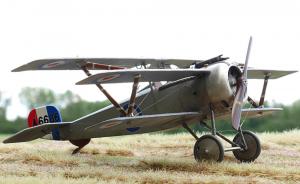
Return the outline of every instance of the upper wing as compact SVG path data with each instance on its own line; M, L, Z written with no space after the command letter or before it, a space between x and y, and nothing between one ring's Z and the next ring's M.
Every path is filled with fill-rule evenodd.
M183 78L193 76L202 76L210 73L210 71L205 69L150 69L134 70L130 70L124 69L126 70L115 70L105 71L91 76L83 80L76 83L80 85L85 84L107 83L116 83L129 82L133 82L134 76L138 74L140 74L141 75L140 82L146 82L150 81L154 82L161 81L174 81Z
M12 143L21 142L25 142L37 139L42 137L48 134L52 131L52 129L61 127L67 125L72 124L69 122L65 122L61 123L48 123L40 125L33 127L27 128L8 138L3 141L3 143Z
M67 57L66 59L62 58L63 59L44 59L36 60L21 66L11 71L15 72L31 70L81 70L81 66L83 66L89 63L93 63L105 65L112 65L126 67L130 68L142 65L150 64L152 68L163 68L169 65L175 65L181 68L187 68L194 63L202 61L198 60L175 59L145 59L123 58L76 58L72 59ZM88 69L94 70L98 68L96 68L92 67Z
M266 75L269 75L269 79L276 79L284 76L287 75L297 72L297 71L278 70L261 69L249 68L248 69L248 79L264 79Z
M85 128L84 131L87 134L92 134L98 137L103 137L123 135L134 134L144 133L158 131L173 128L180 125L184 122L190 123L191 121L196 120L199 122L201 113L195 112L183 112L181 113L172 113L160 114L148 115L129 117L121 117L115 118L101 122Z

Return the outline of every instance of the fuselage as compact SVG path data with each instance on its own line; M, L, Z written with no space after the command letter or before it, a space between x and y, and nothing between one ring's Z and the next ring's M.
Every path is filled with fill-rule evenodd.
M197 112L201 113L201 117L188 123L193 123L207 119L209 115L209 105L212 104L216 117L229 113L231 109L234 96L234 90L230 87L228 76L230 65L227 63L218 63L205 68L211 70L209 75L200 77L177 85L162 89L154 85L149 86L149 88L143 89L137 94L136 101L137 108L135 114L138 115L147 115L168 113L189 112ZM88 138L112 136L111 132L97 131L92 129L84 130L84 128L113 118L120 117L120 113L116 110L114 106L111 105L79 119L75 120L70 128L62 133L62 139L83 138ZM169 126L163 125L160 127L147 128L147 132L157 131L172 128L174 128L175 124L169 124ZM120 104L125 108L128 103L128 99ZM147 133L142 131L138 133ZM125 131L122 135L126 135Z

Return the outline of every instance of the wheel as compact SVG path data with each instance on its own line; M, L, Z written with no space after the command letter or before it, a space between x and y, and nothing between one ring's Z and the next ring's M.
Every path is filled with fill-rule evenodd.
M258 138L255 134L250 131L242 131L245 141L247 145L247 150L234 150L233 153L236 158L242 162L253 162L259 156L261 151L261 147L260 142ZM239 145L243 148L244 147L241 134L239 133L237 133L233 140L233 142Z
M206 160L220 162L223 160L224 156L224 150L222 144L218 138L212 135L204 135L198 139L195 144L194 149L194 155L195 159L199 162Z

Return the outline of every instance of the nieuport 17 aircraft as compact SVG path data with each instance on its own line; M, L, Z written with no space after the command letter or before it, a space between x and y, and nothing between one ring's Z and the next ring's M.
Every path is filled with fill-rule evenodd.
M221 55L207 60L157 59L132 59L110 58L86 58L64 59L47 59L37 60L16 68L13 72L32 70L82 70L89 77L77 83L78 85L95 84L111 103L111 105L95 112L70 122L62 122L61 115L55 106L40 107L32 110L27 118L29 127L6 139L3 143L12 143L29 141L40 138L62 141L68 140L77 147L72 153L76 153L90 142L91 138L105 137L136 134L159 131L183 126L196 140L194 148L194 156L197 161L208 160L221 162L224 157L224 152L231 151L237 159L243 162L252 162L259 156L261 149L259 140L255 134L249 131L243 130L240 122L242 114L253 117L265 115L283 109L277 108L267 108L263 106L268 79L275 79L297 71L284 71L264 69L259 69L248 67L248 63L252 40L251 36L250 38L245 63L243 64L231 63ZM133 82L132 90L130 98L124 102L118 103L104 88L101 84L118 83L129 83ZM246 98L253 108L243 110L243 101L246 97L247 85L247 79L264 79L260 101L257 103L249 97ZM232 127L237 133L232 141L216 130L215 120L225 118L231 115ZM199 123L209 129L212 133L198 137L189 125ZM138 90L139 82L149 82L148 86ZM229 143L230 147L224 148L219 138ZM101 70L99 74L92 75L89 70ZM163 85L161 81L168 81ZM172 65L178 66L175 70Z

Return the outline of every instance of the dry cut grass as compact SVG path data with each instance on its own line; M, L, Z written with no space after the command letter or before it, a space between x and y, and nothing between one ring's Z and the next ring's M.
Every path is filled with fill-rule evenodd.
M288 132L278 133L265 133L259 134L262 144L262 152L259 158L253 163L239 163L230 152L225 154L225 160L221 163L213 163L205 162L197 164L193 157L193 147L195 140L188 134L167 135L159 134L149 135L149 134L109 138L93 139L91 143L82 150L76 155L71 155L72 150L76 147L67 142L59 142L40 140L27 143L14 144L8 145L0 144L0 183L56 183L147 183L151 184L162 183L300 183L300 130L293 130ZM4 140L5 136L0 136L0 140Z

